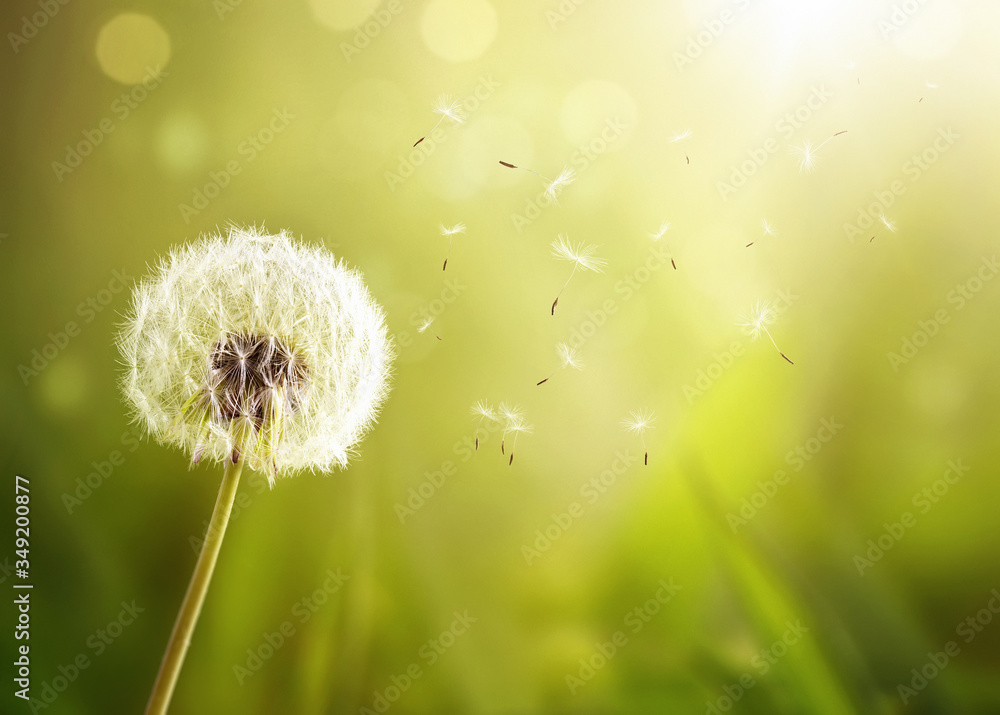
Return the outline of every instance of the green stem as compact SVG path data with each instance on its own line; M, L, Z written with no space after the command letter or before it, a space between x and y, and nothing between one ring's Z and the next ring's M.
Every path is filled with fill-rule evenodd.
M235 463L227 459L223 480L213 512L209 529L167 646L146 710L146 715L162 715L166 712L198 618L207 592L235 498L244 461L241 455Z

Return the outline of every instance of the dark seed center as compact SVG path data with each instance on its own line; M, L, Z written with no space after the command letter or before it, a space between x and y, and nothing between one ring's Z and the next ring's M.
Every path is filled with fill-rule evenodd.
M245 333L225 333L213 347L209 356L211 384L216 396L217 416L226 422L241 416L250 417L258 428L263 424L266 415L274 413L276 408L281 408L284 414L293 414L300 408L309 377L309 369L304 360L276 336Z

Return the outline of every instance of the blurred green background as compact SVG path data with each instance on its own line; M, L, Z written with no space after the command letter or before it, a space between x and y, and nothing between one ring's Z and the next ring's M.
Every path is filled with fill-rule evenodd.
M4 6L0 260L5 339L0 340L5 515L13 515L13 475L31 479L32 687L36 713L126 713L143 709L215 498L222 470L137 437L118 394L114 335L134 280L169 247L234 223L286 230L330 249L364 274L399 346L393 393L347 471L282 480L269 492L262 477L247 473L173 704L183 713L478 713L1000 713L997 532L998 312L996 186L1000 6L987 0L642 2L450 0L88 3L16 2ZM499 452L500 430L485 421L477 453L470 407L476 399L520 404L535 432L519 436L514 464ZM549 255L556 234L598 245L605 273L577 272L552 316L548 307L572 268ZM781 314L768 328L794 366L735 325L757 299L772 300ZM568 165L577 178L548 206L542 178L499 166L504 159L552 178ZM656 412L644 467L640 442L620 422L640 407ZM534 384L557 366L556 343L578 344L585 366ZM431 108L441 93L463 102L466 122L445 121L414 149L440 118ZM799 169L795 148L844 132L818 150L813 171ZM5 596L4 652L13 655L15 613ZM441 271L447 244L438 224L466 223ZM4 712L32 712L5 678ZM6 548L2 582L16 582Z

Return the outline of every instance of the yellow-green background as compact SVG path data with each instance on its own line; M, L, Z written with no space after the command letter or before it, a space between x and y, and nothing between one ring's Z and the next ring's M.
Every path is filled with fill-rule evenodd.
M998 284L990 281L960 310L947 297L997 251L998 7L988 0L908 2L912 14L897 31L879 30L895 11L889 2L563 2L553 2L422 0L384 2L86 3L72 0L16 50L1 42L3 191L0 206L4 515L12 515L14 474L31 479L32 694L82 652L92 663L46 711L59 714L141 711L196 556L188 542L210 515L221 471L149 441L129 452L113 334L128 301L126 289L88 324L77 307L109 286L115 269L137 278L169 247L233 222L284 229L327 247L363 272L400 345L392 393L377 425L346 472L281 480L269 493L249 474L174 699L176 713L355 713L415 661L424 671L390 713L702 713L746 672L757 682L732 708L747 713L1000 713L1000 623L991 623L906 707L896 692L1000 586L997 552ZM622 451L641 452L619 421L642 406L656 411L648 468L636 462L530 567L521 552ZM495 431L468 460L453 450L474 432L468 409L475 399L520 403L535 431L520 438L513 467L499 452ZM574 695L564 679L656 591L659 579L674 579L682 591ZM425 141L412 176L391 190L386 179L436 121L431 105L440 93L468 98L484 76L497 84L463 125L442 122L444 141ZM799 296L770 329L794 366L734 325L753 301L782 291ZM550 257L549 244L559 233L600 246L606 273L577 273L552 317L548 307L571 267ZM520 233L512 220L545 186L538 177L498 166L502 158L552 177L566 164L578 168L577 180ZM557 362L555 349L609 299L616 310L582 346L583 372L567 370L536 388ZM843 228L898 178L907 189L885 212L899 230L849 241ZM131 86L111 77L167 56L161 82L124 120L111 107ZM122 11L152 17L170 43L140 33L97 58L100 31ZM627 300L621 287L649 255L651 233L664 221L678 269L659 268ZM298 631L260 670L239 685L232 669L287 619ZM861 577L852 558L909 510L917 524ZM421 509L401 524L394 506L448 459L459 468ZM780 468L790 479L735 536L725 518ZM243 169L200 214L185 222L178 207L235 158ZM115 127L76 170L58 179L52 164L107 116ZM62 497L116 449L126 461L71 514ZM133 598L145 612L98 658L86 641ZM723 201L717 184L770 137L779 146L739 191ZM351 578L305 625L290 610L338 567ZM464 610L479 620L429 668L418 651ZM813 436L825 416L845 426L801 471L791 470L785 455ZM941 309L949 318L913 359L895 371L887 356ZM19 371L70 320L82 331L27 385ZM972 468L924 515L911 502L957 458ZM766 675L750 659L781 636L789 619L810 629ZM238 147L283 108L295 117L251 163ZM705 394L689 400L684 390L736 341L744 351ZM903 167L949 128L959 138L914 182ZM783 137L775 124L806 101L815 87L832 95L802 127ZM683 69L674 56L727 8L725 30ZM425 334L416 334L419 310L441 296L446 278L463 286ZM815 172L800 173L790 146L844 131L821 150ZM392 18L350 62L343 51L374 10ZM592 161L573 154L599 136L609 118L627 128ZM21 1L5 6L2 31L17 33L39 5ZM437 225L466 222L442 274L446 242ZM4 675L4 711L29 713ZM13 654L13 609L6 607L3 652ZM778 235L761 236L765 218Z

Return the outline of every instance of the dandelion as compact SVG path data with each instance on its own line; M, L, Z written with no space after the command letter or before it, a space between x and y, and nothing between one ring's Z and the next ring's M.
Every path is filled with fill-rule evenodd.
M214 235L173 251L137 287L117 342L126 367L121 386L134 418L158 441L185 450L195 464L203 459L225 463L225 471L209 529L167 647L146 713L166 712L215 565L244 465L266 474L273 487L274 477L305 469L320 471L346 466L357 442L373 424L387 392L392 350L381 308L373 301L360 275L337 261L323 248L307 247L283 233L276 235L233 227L226 236Z
M463 124L466 120L464 109L460 101L453 99L451 95L443 94L437 98L432 107L432 112L441 116L432 129L414 143L413 147L415 147L425 140L445 119L447 119L457 124Z
M798 166L801 171L807 173L813 171L816 165L818 152L828 142L835 137L846 133L847 129L834 134L817 146L814 147L812 143L806 139L801 146L792 146L793 153L798 154Z
M870 242L871 242L884 231L888 230L892 233L897 233L898 228L895 222L887 218L884 214L880 214L879 219L883 226L876 234L871 237Z
M479 440L479 431L483 420L488 419L493 422L497 422L497 414L494 409L485 400L480 400L475 403L471 409L473 417L478 417L476 428L475 448L478 452Z
M778 234L772 224L766 219L762 219L761 223L763 236L770 236L774 237ZM745 246L747 247L752 246L757 241L752 241Z
M575 180L575 171L568 167L565 167L556 178L551 180L539 173L525 167L520 167L504 161L498 162L507 168L516 169L522 169L539 177L546 182L546 187L544 193L553 203L557 203L557 198L563 187L571 183Z
M750 311L742 316L743 322L736 324L742 327L756 341L762 333L766 334L780 355L791 364L795 364L778 348L766 325L774 322L776 315L772 304L768 301L757 301Z
M466 227L464 223L458 223L449 228L440 223L439 227L441 235L449 238L449 243L448 252L444 261L442 270L446 270L447 263L450 256L450 252L454 235L465 233Z
M621 422L623 427L626 431L637 433L640 437L645 454L644 459L644 464L648 466L648 451L644 439L645 432L650 429L655 421L655 417L652 411L646 410L638 410L630 412L629 417Z
M568 279L557 295L551 307L551 312L553 316L560 296L566 288L578 268L585 270L590 270L601 273L608 262L595 255L597 246L582 243L576 246L572 245L565 234L560 234L552 244L552 254L555 258L573 262L574 266Z
M663 221L657 231L648 234L651 239L655 242L660 241L668 230L671 228L671 224L667 221ZM677 267L668 245L667 248L669 254L672 266L676 270Z
M418 334L422 334L428 330L434 321L434 317L430 317L424 319L418 327L417 325L417 330ZM435 333L435 336L439 341L443 339Z
M557 346L557 352L561 361L559 366L547 377L537 383L538 386L548 381L559 370L568 367L581 370L583 366L578 354L578 347L572 347L565 343L559 343Z
M517 420L510 423L507 427L509 431L515 433L508 465L511 466L513 462L517 438L520 433L530 433L533 431L533 427L525 423L522 419L518 418Z
M685 140L691 136L691 129L685 129L684 131L674 134L668 142L672 144L680 142ZM687 164L690 164L690 159L687 153L685 151L685 159Z

